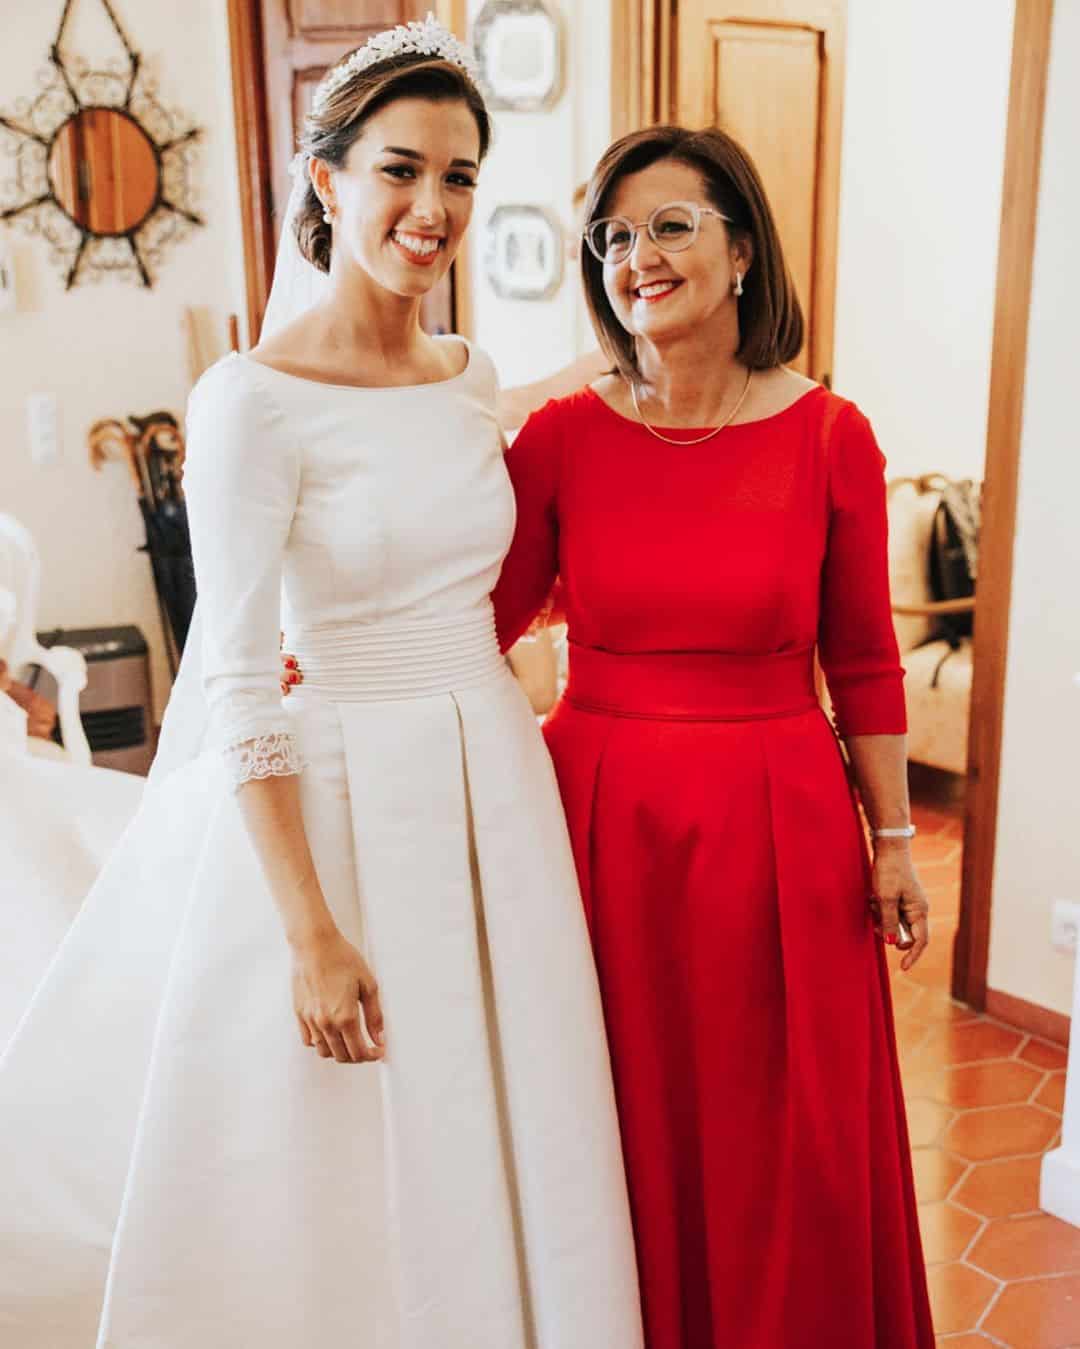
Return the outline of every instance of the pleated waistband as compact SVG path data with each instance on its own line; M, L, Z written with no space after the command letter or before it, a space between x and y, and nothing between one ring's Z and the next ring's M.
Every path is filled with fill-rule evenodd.
M569 674L565 697L572 706L609 715L664 720L738 721L802 714L817 706L814 672L814 648L757 655L711 652L620 654L570 643L569 648Z
M388 619L369 623L327 624L301 628L287 635L284 648L297 656L304 680L298 691L309 690L336 701L387 701L434 696L481 683L506 669L496 638L493 612L489 603L482 608L428 618Z

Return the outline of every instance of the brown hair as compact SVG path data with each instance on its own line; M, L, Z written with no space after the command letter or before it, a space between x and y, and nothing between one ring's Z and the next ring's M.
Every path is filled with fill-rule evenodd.
M491 145L491 122L483 97L463 67L439 58L415 54L404 54L378 62L352 76L331 94L322 108L307 115L300 149L336 168L342 167L350 148L359 137L367 121L389 103L412 97L435 102L463 101L472 113L479 131L481 161ZM299 251L312 265L328 273L332 249L332 227L323 220L324 207L310 182L294 224Z
M732 237L747 236L753 246L753 262L743 282L744 292L738 301L740 333L739 359L752 369L769 369L794 358L804 341L804 318L784 256L774 218L759 175L749 155L734 139L716 128L694 131L675 125L662 125L633 132L616 141L604 154L591 177L585 200L585 226L602 216L620 179L664 159L674 159L700 171L711 203L734 222L726 226ZM603 266L583 243L581 250L582 275L588 308L602 345L626 379L633 381L638 375L634 336L622 326L611 307L603 285Z

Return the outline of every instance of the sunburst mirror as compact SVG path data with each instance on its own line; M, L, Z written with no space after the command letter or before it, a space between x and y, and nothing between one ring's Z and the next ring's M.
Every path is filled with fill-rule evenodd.
M19 100L12 111L0 116L0 152L6 151L8 172L0 171L0 218L45 239L70 288L78 282L114 275L150 286L164 248L204 221L193 209L192 172L196 141L201 134L182 113L165 105L126 36L108 0L98 0L122 52L100 69L61 50L74 1L65 0L57 34L35 96Z

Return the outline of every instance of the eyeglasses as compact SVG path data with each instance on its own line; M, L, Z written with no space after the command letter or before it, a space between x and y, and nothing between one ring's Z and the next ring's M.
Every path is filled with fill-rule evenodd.
M603 264L616 265L631 256L639 229L646 228L651 240L664 251L675 252L690 248L697 238L702 216L713 216L732 224L731 218L717 210L690 202L674 202L657 207L646 220L636 224L620 216L599 219L591 222L583 235L592 254Z

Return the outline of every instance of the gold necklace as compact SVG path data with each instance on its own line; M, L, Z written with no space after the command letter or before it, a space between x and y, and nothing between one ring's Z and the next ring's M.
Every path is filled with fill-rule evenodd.
M642 412L639 404L636 384L631 380L630 388L633 404L638 417L645 428L657 438L669 444L680 446L691 446L699 444L713 437L730 424L740 409L747 395L750 386L753 370L748 368L746 380L741 393L732 410L723 422L703 435L689 440L676 439L665 435L649 423Z

